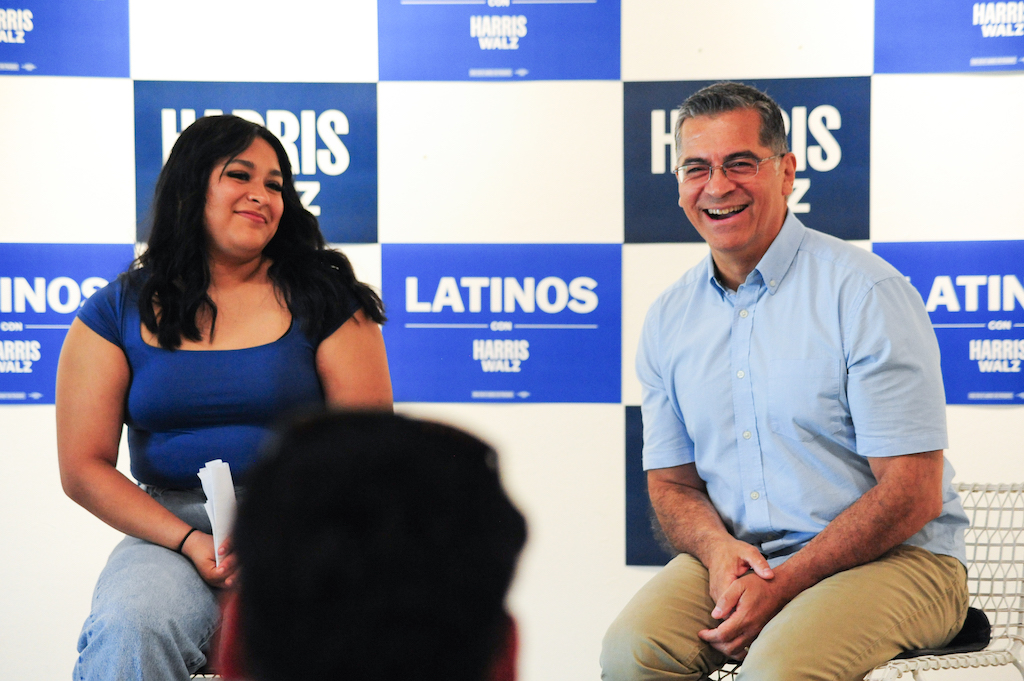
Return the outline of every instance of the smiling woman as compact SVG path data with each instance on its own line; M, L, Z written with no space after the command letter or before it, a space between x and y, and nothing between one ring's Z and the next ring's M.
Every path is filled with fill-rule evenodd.
M276 233L283 209L282 187L282 174L274 149L264 140L257 137L245 151L215 167L210 176L204 215L209 259L245 262L260 258L263 250Z
M224 459L241 486L274 422L290 411L319 406L391 410L391 387L380 325L384 320L381 302L371 288L357 281L346 256L327 248L315 218L300 205L283 145L267 129L231 115L202 118L180 135L158 180L148 249L128 272L88 299L66 337L58 368L56 401L58 450L62 483L67 495L105 522L128 535L113 552L97 583L91 612L82 631L75 674L77 679L184 679L206 662L206 648L217 625L217 591L235 580L236 567L229 543L214 547L197 473L208 460ZM133 482L115 469L122 424L127 424Z

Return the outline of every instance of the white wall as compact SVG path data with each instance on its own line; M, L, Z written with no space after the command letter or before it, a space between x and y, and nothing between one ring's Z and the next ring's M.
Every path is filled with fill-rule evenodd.
M616 81L507 83L383 83L378 86L380 242L621 242L623 217L622 84ZM614 404L450 405L400 404L400 412L446 420L479 433L501 451L506 481L529 518L531 537L510 601L523 630L522 679L595 679L601 635L612 618L654 569L624 567L624 408ZM989 75L903 75L872 78L871 238L889 241L1023 239L1024 73ZM131 80L0 76L0 242L131 242L134 237L134 136ZM0 672L6 678L67 678L94 581L118 535L62 496L57 471L52 406L0 407ZM850 3L664 0L623 0L622 71L624 81L871 75L873 2L862 0ZM372 82L377 79L376 3L366 0L331 3L296 0L283 15L276 2L132 2L132 75L135 79ZM1011 407L956 406L949 408L950 457L962 480L1024 481L1024 410ZM628 244L623 251L623 402L638 405L640 391L630 368L641 321L652 298L707 251L695 244ZM380 285L380 246L347 246L362 277Z

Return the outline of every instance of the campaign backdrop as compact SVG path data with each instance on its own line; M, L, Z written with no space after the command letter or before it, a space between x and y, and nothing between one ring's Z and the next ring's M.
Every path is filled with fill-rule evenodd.
M874 243L873 250L903 273L921 294L932 321L940 347L943 377L947 404L1024 404L1024 289L1024 241L984 241L978 242Z
M148 235L147 217L158 175L181 131L199 116L231 113L266 126L281 140L290 158L296 188L303 203L317 217L326 240L333 243L375 242L377 238L377 100L375 83L344 84L177 82L135 81L136 201L139 241L145 241Z
M380 80L437 80L618 79L620 72L620 0L446 0L378 0Z
M0 5L0 323L1 498L12 510L0 526L0 546L19 546L33 561L0 561L0 667L10 679L63 678L72 667L97 576L122 535L68 500L59 487L52 400L53 377L31 384L57 351L66 325L73 295L85 296L96 272L9 266L11 243L121 243L129 259L138 208L144 216L165 148L186 122L211 110L254 112L294 146L299 182L303 198L320 216L331 241L367 241L342 245L362 278L380 286L382 247L392 275L384 296L391 321L384 327L399 413L455 424L496 445L509 491L528 517L530 537L508 604L525 624L519 677L525 681L597 679L602 637L623 606L652 577L667 558L652 530L641 462L640 384L631 365L650 301L708 252L696 239L679 208L671 168L671 112L698 83L724 78L762 84L783 101L797 155L805 159L794 201L808 225L834 233L840 226L874 242L1002 241L991 248L1013 249L1024 236L1020 186L1024 177L1024 76L1009 2L911 3L902 22L888 19L896 0L726 2L616 0L571 4L465 0L459 5L401 5L401 0L260 2L184 0L25 0ZM925 300L940 275L934 316L976 324L960 348L943 348L944 360L963 352L963 367L1012 380L1020 321L1013 266L963 269L925 274ZM948 405L949 457L961 481L1004 483L1024 479L1024 404L1016 399ZM330 93L355 91L344 83L364 83L376 102L367 137L374 181L348 186L361 159L357 106ZM953 73L913 73L909 65L885 66L886 45L905 48L916 35L939 37L895 57L957 60ZM148 113L136 118L148 141L139 139L141 201L135 206L135 81L159 81ZM871 163L871 188L821 192L846 170L860 148ZM602 259L573 246L559 251L543 244L594 244L621 251L622 278ZM987 311L992 277L999 277L999 310L975 320L966 309L974 290L979 311ZM22 57L59 24L66 33L57 50ZM471 268L452 245L498 243ZM350 155L348 167L336 176L321 170L318 155L336 172L335 136ZM960 31L978 36L986 50L955 55ZM331 196L374 200L366 211L332 208ZM123 59L115 78L96 55L107 47ZM61 247L40 247L55 263L84 261ZM621 313L590 323L605 310L621 280ZM388 247L401 244L411 254L396 274ZM957 26L940 30L928 23L954 7ZM636 94L659 86L672 95L637 103ZM790 98L780 85L806 77L805 90ZM852 123L870 109L870 126L851 138ZM589 314L570 310L573 299L586 307L591 292L599 303ZM585 17L615 14L613 26L586 24ZM1018 395L1022 388L999 386L969 391ZM554 319L576 328L518 328ZM533 278L533 313L523 311L528 278ZM103 15L115 8L122 16L118 33ZM814 95L822 83L835 85L837 98ZM86 49L75 41L98 37L101 28L112 32ZM309 87L317 97L302 103L291 96ZM496 313L490 313L491 292L501 286ZM505 314L505 292L511 289L513 313ZM853 110L841 98L861 92ZM1001 309L1008 289L1014 310ZM946 312L954 295L961 312ZM839 149L838 165L822 171Z
M13 6L0 6L0 74L129 77L129 2L125 0L16 0Z
M627 565L656 566L664 565L676 554L669 551L667 542L657 523L647 490L646 473L642 467L643 428L640 406L625 406L625 468L626 533L625 542Z
M1024 1L1014 0L1007 2L974 2L970 0L932 0L926 3L906 2L902 0L875 0L875 73L892 73L959 72L989 70L1024 70Z
M620 402L621 390L621 246L617 244L558 245L434 245L382 244L383 293L389 319L384 332L396 402Z
M871 83L868 77L755 80L742 81L769 93L783 110L791 150L797 158L796 182L788 206L808 226L844 239L867 239L869 235L869 184ZM624 116L625 242L694 242L702 240L678 205L677 181L672 172L677 160L674 137L675 111L688 96L714 81L688 81L680 82L624 82Z
M53 404L57 362L65 334L84 300L125 270L134 256L133 246L125 244L9 244L0 244L0 404Z

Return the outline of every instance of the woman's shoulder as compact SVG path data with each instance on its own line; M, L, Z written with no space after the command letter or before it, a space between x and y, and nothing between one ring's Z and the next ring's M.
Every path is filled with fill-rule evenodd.
M290 309L311 344L315 347L339 328L361 307L357 293L354 289L356 283L350 264L343 254L326 248L288 259L278 271L272 275L276 283L286 292Z
M91 294L84 302L76 317L92 330L107 340L122 347L126 318L138 319L137 301L143 275L137 271L130 271L121 274L113 281Z

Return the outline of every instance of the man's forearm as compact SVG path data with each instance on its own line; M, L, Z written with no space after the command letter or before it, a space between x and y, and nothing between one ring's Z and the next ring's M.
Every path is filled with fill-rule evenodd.
M733 582L751 570L764 579L771 579L774 575L767 562L756 547L736 539L730 534L707 494L705 484L699 477L693 463L668 469L649 471L648 482L652 504L669 539L676 548L697 558L709 571L709 593L716 601Z
M723 540L731 537L706 493L682 484L652 481L649 485L651 502L662 528L673 547L682 552L690 554L707 566L709 562L709 556L715 544Z
M879 482L831 522L805 547L776 569L776 582L792 597L832 574L869 562L905 541L942 512L942 451L936 451L899 457L880 463L878 467L886 467L884 475L879 475Z

